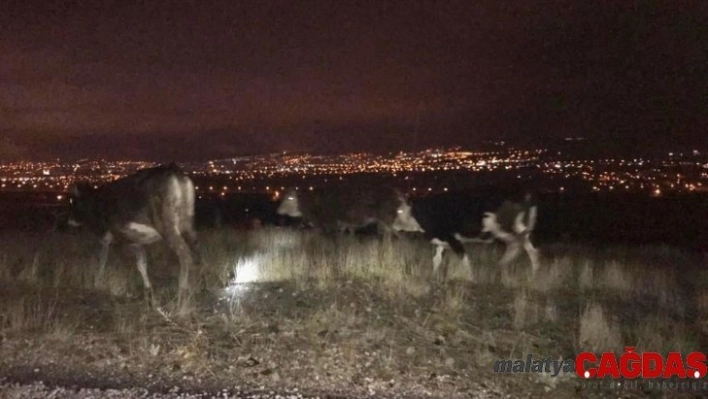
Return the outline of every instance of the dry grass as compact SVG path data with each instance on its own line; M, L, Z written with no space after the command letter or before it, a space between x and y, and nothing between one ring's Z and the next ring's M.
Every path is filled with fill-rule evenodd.
M573 274L577 267L572 258L565 256L547 261L547 267L540 271L538 277L531 280L531 285L535 290L547 293L567 287L574 283Z
M620 351L623 349L619 326L608 316L601 305L596 303L590 303L586 307L581 316L579 321L578 334L578 347L595 352L616 351Z
M580 267L580 272L578 280L579 288L583 292L592 290L593 285L594 271L594 267L591 262L586 260Z
M70 315L60 312L57 298L42 298L39 296L25 296L15 299L11 299L7 302L3 304L3 311L0 315L0 325L5 332L42 332L51 338L66 340L77 327L77 322Z
M631 332L637 342L632 342L639 352L644 351L654 351L662 353L675 351L685 353L692 351L699 345L696 339L696 335L688 330L687 326L683 324L673 322L670 318L659 315L648 315L641 320L636 327Z
M183 371L217 370L219 362L234 363L260 370L255 377L277 382L292 372L322 373L335 381L376 382L421 374L439 376L428 383L441 387L440 375L457 375L460 381L471 375L490 376L493 359L535 352L556 358L571 351L621 350L628 345L655 351L696 350L701 327L691 321L708 313L708 277L694 257L664 248L649 249L613 248L603 252L581 247L554 247L546 249L539 272L534 279L525 256L505 268L497 265L502 250L498 246L470 245L468 249L472 269L463 266L455 256L446 252L447 282L432 274L432 246L425 241L349 236L328 237L312 232L298 232L282 229L267 229L249 233L227 230L203 232L200 236L203 264L191 273L192 297L180 304L175 301L178 269L175 257L160 244L149 247L148 269L161 307L157 313L141 302L142 283L129 252L113 247L104 276L99 276L95 267L99 244L87 237L57 234L49 237L27 234L0 238L0 275L4 292L0 314L0 333L21 336L27 334L58 340L92 329L106 335L104 339L129 348L120 358ZM671 258L693 266L696 298L686 298ZM328 370L302 364L285 367L281 356L300 353L336 363Z
M513 303L513 325L516 330L523 330L526 328L537 324L540 318L540 306L532 301L526 290L522 290L515 295Z

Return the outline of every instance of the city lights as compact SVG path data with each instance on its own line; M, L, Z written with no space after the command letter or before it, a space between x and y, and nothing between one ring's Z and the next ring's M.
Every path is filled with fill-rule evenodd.
M438 149L382 155L367 153L353 153L337 155L288 154L281 153L180 164L200 184L195 187L197 192L224 197L232 192L263 192L275 197L286 190L284 182L291 186L293 179L308 180L302 184L306 190L314 190L331 175L339 182L348 176L374 174L388 176L408 185L411 191L433 192L453 190L460 180L418 181L426 187L419 190L410 184L411 174L443 176L447 173L491 174L496 173L510 173L518 179L543 179L547 181L557 181L556 192L569 191L566 181L580 182L589 191L600 192L604 191L645 192L657 196L665 193L704 191L703 182L708 181L707 164L705 159L685 159L674 155L661 159L638 158L572 159L545 149L520 149L508 146L485 151L465 150L460 148ZM76 181L88 182L95 187L142 169L155 166L155 162L127 161L85 160L76 163L62 162L17 162L0 164L0 190L49 192L64 193Z

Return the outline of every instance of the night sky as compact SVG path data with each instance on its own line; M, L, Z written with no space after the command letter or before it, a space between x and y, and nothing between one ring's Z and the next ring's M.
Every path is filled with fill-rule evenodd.
M64 2L4 0L0 14L0 160L97 157L173 160L203 159L269 151L388 151L435 145L473 146L494 137L531 142L576 135L596 138L609 146L641 148L663 145L708 146L708 1L455 1L221 1L150 1L134 7L128 1Z

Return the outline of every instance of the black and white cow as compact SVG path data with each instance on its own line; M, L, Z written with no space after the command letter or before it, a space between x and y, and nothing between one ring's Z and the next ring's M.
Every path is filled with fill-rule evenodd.
M385 236L395 233L392 228L393 223L400 208L406 206L406 199L398 190L387 188L377 188L369 186L363 186L348 188L336 186L324 189L311 191L307 190L299 191L291 189L286 192L277 210L278 215L294 218L301 218L304 222L325 231L347 231L351 232L369 225L375 224L379 232Z
M137 258L137 267L143 279L148 299L153 300L152 287L147 271L145 245L162 240L178 255L180 266L180 276L179 281L180 299L188 286L188 273L195 260L196 254L196 235L194 227L195 203L195 190L192 180L175 164L140 170L134 174L97 187L79 184L73 187L72 191L69 223L74 226L84 225L102 238L102 248L99 263L99 275L103 275L111 243L116 240L128 243Z
M497 239L506 244L506 250L500 262L503 266L516 258L523 246L529 257L535 274L539 267L538 252L530 240L530 236L534 229L537 218L537 206L533 194L494 188L488 187L477 190L473 193L454 192L438 194L417 198L399 210L392 229L399 231L423 232L435 247L433 262L434 271L438 271L444 250L449 247L460 257L466 266L471 266L463 242L483 242L490 243Z

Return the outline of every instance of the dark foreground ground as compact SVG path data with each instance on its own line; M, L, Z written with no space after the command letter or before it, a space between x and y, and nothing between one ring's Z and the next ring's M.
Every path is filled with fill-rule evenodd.
M159 309L148 308L141 298L141 282L128 251L118 247L111 253L106 274L98 277L95 267L98 245L91 237L73 233L4 233L0 239L0 392L5 397L192 397L319 397L346 398L625 397L702 397L702 393L653 390L583 387L574 373L551 376L546 373L498 374L493 371L497 359L524 359L528 353L537 358L568 359L585 350L622 352L625 346L636 346L638 351L707 351L708 265L705 254L657 246L590 247L574 244L542 245L543 263L538 276L530 276L528 260L521 258L509 268L498 268L499 246L469 246L474 272L461 267L453 257L445 257L449 270L447 281L431 275L431 248L427 242L410 239L383 241L374 237L324 237L313 233L271 228L249 233L226 229L201 232L204 265L190 275L194 296L182 306L175 304L177 272L176 259L159 244L150 247L149 271L157 291Z

